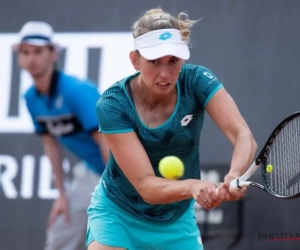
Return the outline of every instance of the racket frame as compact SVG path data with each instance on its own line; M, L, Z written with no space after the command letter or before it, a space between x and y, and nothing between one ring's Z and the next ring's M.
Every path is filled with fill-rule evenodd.
M292 196L286 196L277 194L270 189L266 182L266 177L267 173L265 168L265 164L263 165L262 165L266 160L269 154L271 146L273 143L275 139L280 132L289 122L295 118L300 116L300 111L298 111L294 113L285 118L282 122L280 122L269 137L267 141L259 154L255 160L244 174L240 177L231 181L230 184L230 189L234 189L241 188L244 186L254 186L261 189L265 190L272 195L278 198L285 199L293 199L299 197L300 197L300 193ZM264 186L258 183L250 181L246 181L255 173L259 166L261 166L262 176L264 182Z

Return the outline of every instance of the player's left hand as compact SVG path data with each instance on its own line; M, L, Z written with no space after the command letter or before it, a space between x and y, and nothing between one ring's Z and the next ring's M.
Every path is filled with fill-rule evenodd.
M240 189L229 189L230 182L235 179L239 177L238 175L229 173L229 174L226 175L224 179L224 182L220 184L220 185L218 188L219 191L225 202L226 201L235 201L240 199L244 197L247 189L248 188L244 187Z

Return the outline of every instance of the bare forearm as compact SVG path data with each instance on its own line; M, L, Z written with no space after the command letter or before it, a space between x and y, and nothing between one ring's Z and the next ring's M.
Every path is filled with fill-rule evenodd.
M103 146L103 144L101 148L99 148L101 156L102 156L104 164L108 164L107 163L109 159L109 150L107 145Z
M52 170L55 178L54 179L54 183L60 194L61 195L65 195L64 180L64 172L62 166L63 157L61 149L58 144L55 143L57 142L51 142L47 141L49 142L44 143L44 150L49 159L52 166Z
M169 180L153 176L147 178L144 182L143 186L139 192L146 202L150 204L165 204L175 202L192 198L191 185L192 180Z
M64 172L62 166L62 158L61 151L59 154L58 152L51 157L51 159L49 156L52 165L52 170L55 177L54 180L55 186L58 190L61 196L65 194L64 181Z
M242 175L248 168L252 161L256 150L257 149L257 145L250 131L245 131L240 133L237 137L234 145L234 149L231 164L230 173L237 173L238 175Z

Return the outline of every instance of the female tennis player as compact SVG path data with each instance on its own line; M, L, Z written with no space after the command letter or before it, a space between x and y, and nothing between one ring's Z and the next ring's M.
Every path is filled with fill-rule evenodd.
M137 72L114 84L102 95L97 104L97 111L100 132L104 134L111 151L110 160L99 184L96 188L88 212L87 246L89 250L109 250L124 249L135 250L146 249L175 250L188 249L199 250L203 249L200 233L197 225L193 207L195 201L206 209L212 209L220 205L222 201L239 199L244 196L246 190L236 191L227 190L229 182L244 173L253 158L256 148L256 143L249 128L240 113L235 103L221 83L211 71L203 66L184 64L190 55L188 46L191 26L196 22L188 19L187 14L181 13L176 18L160 9L151 9L133 24L134 50L130 54L130 59ZM234 147L231 166L223 184L220 185L218 194L214 183L200 179L199 152L199 139L206 110ZM158 170L158 163L164 157L171 155L178 156L185 164L185 172L181 180L169 180L162 177Z

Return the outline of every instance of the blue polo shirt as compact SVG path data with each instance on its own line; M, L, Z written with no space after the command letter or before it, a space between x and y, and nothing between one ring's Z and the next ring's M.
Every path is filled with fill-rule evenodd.
M100 150L98 144L92 139L91 132L98 130L98 122L96 114L96 103L100 96L94 83L87 80L84 81L59 71L54 71L51 82L49 94L45 95L38 92L34 86L30 87L26 93L25 98L28 109L33 121L36 133L41 134L48 134L56 138L58 142L72 152L82 160L86 162L86 166L98 174L102 174L105 166L101 156Z

